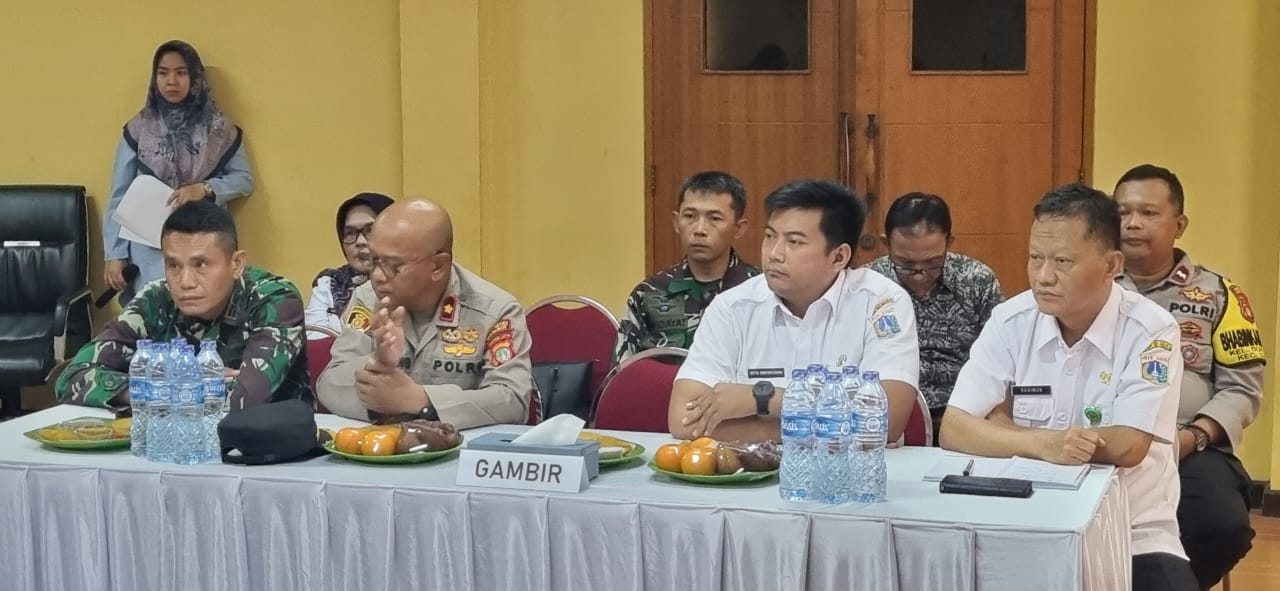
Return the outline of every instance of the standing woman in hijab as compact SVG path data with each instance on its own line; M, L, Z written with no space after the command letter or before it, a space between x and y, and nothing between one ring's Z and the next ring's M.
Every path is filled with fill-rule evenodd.
M202 61L194 48L185 42L174 40L160 45L153 56L150 83L145 105L125 126L117 148L112 180L111 198L104 219L105 281L109 287L121 291L121 304L126 303L147 282L164 278L164 261L160 250L121 237L121 227L112 217L126 191L137 175L151 175L175 189L167 201L170 209L187 202L201 199L212 200L223 206L230 200L251 194L254 180L242 141L242 131L215 105ZM124 270L131 262L139 267L139 274L131 283L124 279Z

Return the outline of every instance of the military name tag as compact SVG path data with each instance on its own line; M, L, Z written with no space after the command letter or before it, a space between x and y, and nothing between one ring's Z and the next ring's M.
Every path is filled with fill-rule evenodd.
M1035 396L1052 396L1051 386L1045 385L1034 385L1032 386L1012 386L1011 390L1012 396L1024 396L1028 395Z
M588 474L583 456L552 455L531 453L518 453L471 449L463 449L460 456L456 485L576 493L586 489L588 485Z

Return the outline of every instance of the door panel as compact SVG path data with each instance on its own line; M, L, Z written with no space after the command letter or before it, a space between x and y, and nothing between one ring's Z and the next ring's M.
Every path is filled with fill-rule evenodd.
M1026 65L1023 71L912 72L912 0L810 0L808 71L799 72L713 72L704 68L704 3L692 0L649 0L648 87L650 190L650 270L670 265L682 256L670 222L681 180L699 170L718 169L737 175L748 188L751 229L736 245L743 257L757 263L763 224L763 198L780 183L806 175L846 181L868 199L870 211L866 234L882 234L884 210L895 197L912 190L941 194L952 207L956 249L981 259L996 270L1008 294L1026 288L1025 255L1032 205L1046 190L1083 174L1085 133L1086 0L1026 0ZM856 259L865 262L885 251L878 240L864 240ZM849 112L848 135L841 132L841 112Z

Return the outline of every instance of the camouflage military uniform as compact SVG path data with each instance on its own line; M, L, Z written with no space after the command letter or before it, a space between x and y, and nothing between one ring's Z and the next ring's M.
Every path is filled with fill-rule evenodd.
M287 279L249 266L235 284L226 311L220 320L212 323L185 317L177 310L165 280L150 282L98 336L79 351L57 381L55 392L61 402L93 406L124 406L128 404L128 367L138 339L165 341L180 337L195 345L202 340L217 340L220 354L226 367L240 370L239 377L228 386L230 408L234 410L260 403L294 398L311 399L303 336L303 304L296 287Z
M521 307L511 294L456 264L437 310L431 314L409 314L405 331L407 349L401 367L415 383L423 386L440 419L461 429L498 423L524 424L533 383L529 353L532 344ZM371 417L355 391L355 372L364 367L375 350L372 338L367 334L379 304L370 282L356 288L345 314L343 331L332 347L332 360L317 382L318 398L332 413L359 420L376 419L386 421L388 417Z
M731 251L729 263L722 279L703 283L696 280L689 269L687 259L650 277L636 287L628 298L626 314L620 325L615 354L615 362L647 349L663 346L687 348L691 345L704 310L719 293L731 288L760 273L759 269L740 260L735 252Z

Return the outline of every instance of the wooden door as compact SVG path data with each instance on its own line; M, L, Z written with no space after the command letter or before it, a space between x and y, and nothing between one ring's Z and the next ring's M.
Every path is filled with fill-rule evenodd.
M837 0L703 0L650 0L649 9L647 100L649 115L649 270L670 266L684 256L671 223L679 186L686 177L703 170L721 170L737 176L747 187L749 230L735 245L741 257L758 264L763 230L763 199L770 191L787 180L805 176L833 178L837 175L838 129L840 116ZM749 35L747 31L719 22L730 17L715 10L750 4L807 8L807 59L793 47L787 47L788 70L754 69L715 63L717 34Z
M855 135L859 188L868 193L872 219L866 232L882 236L884 212L895 197L914 190L937 194L946 199L951 208L956 250L984 261L995 270L1007 295L1027 288L1026 259L1032 205L1051 187L1084 178L1085 20L1086 0L1026 0L1024 9L1021 0L879 0L859 2L856 14L856 119L864 124L874 115L879 133ZM950 11L980 10L981 5L993 5L1026 26L1023 60L992 58L986 69L950 69L967 66L959 59L947 64L951 56L975 51L962 46L975 36L958 35L949 49L946 39L931 48L913 48L928 18L963 29L965 17L981 18L988 28L1003 15L945 14ZM885 252L880 240L865 240L859 261L866 261ZM928 65L930 50L942 67ZM915 13L924 10L941 11L930 15ZM984 51L999 55L999 48Z
M649 239L650 271L670 265L682 256L670 222L681 180L699 170L721 169L739 176L749 189L751 229L736 246L748 260L757 261L763 225L763 198L780 183L802 176L833 178L849 184L866 197L870 214L856 259L860 264L882 254L883 215L892 199L911 190L938 193L951 205L957 249L992 265L1010 295L1027 287L1025 265L1031 205L1050 187L1084 177L1086 14L1087 0L763 0L777 4L804 5L808 12L808 65L803 72L726 72L708 68L709 0L649 0L647 50L648 154L650 166ZM1023 36L993 40L994 50L983 49L964 28L996 21ZM948 62L948 57L982 55L980 66ZM1003 54L1011 48L1022 51L1020 61Z

